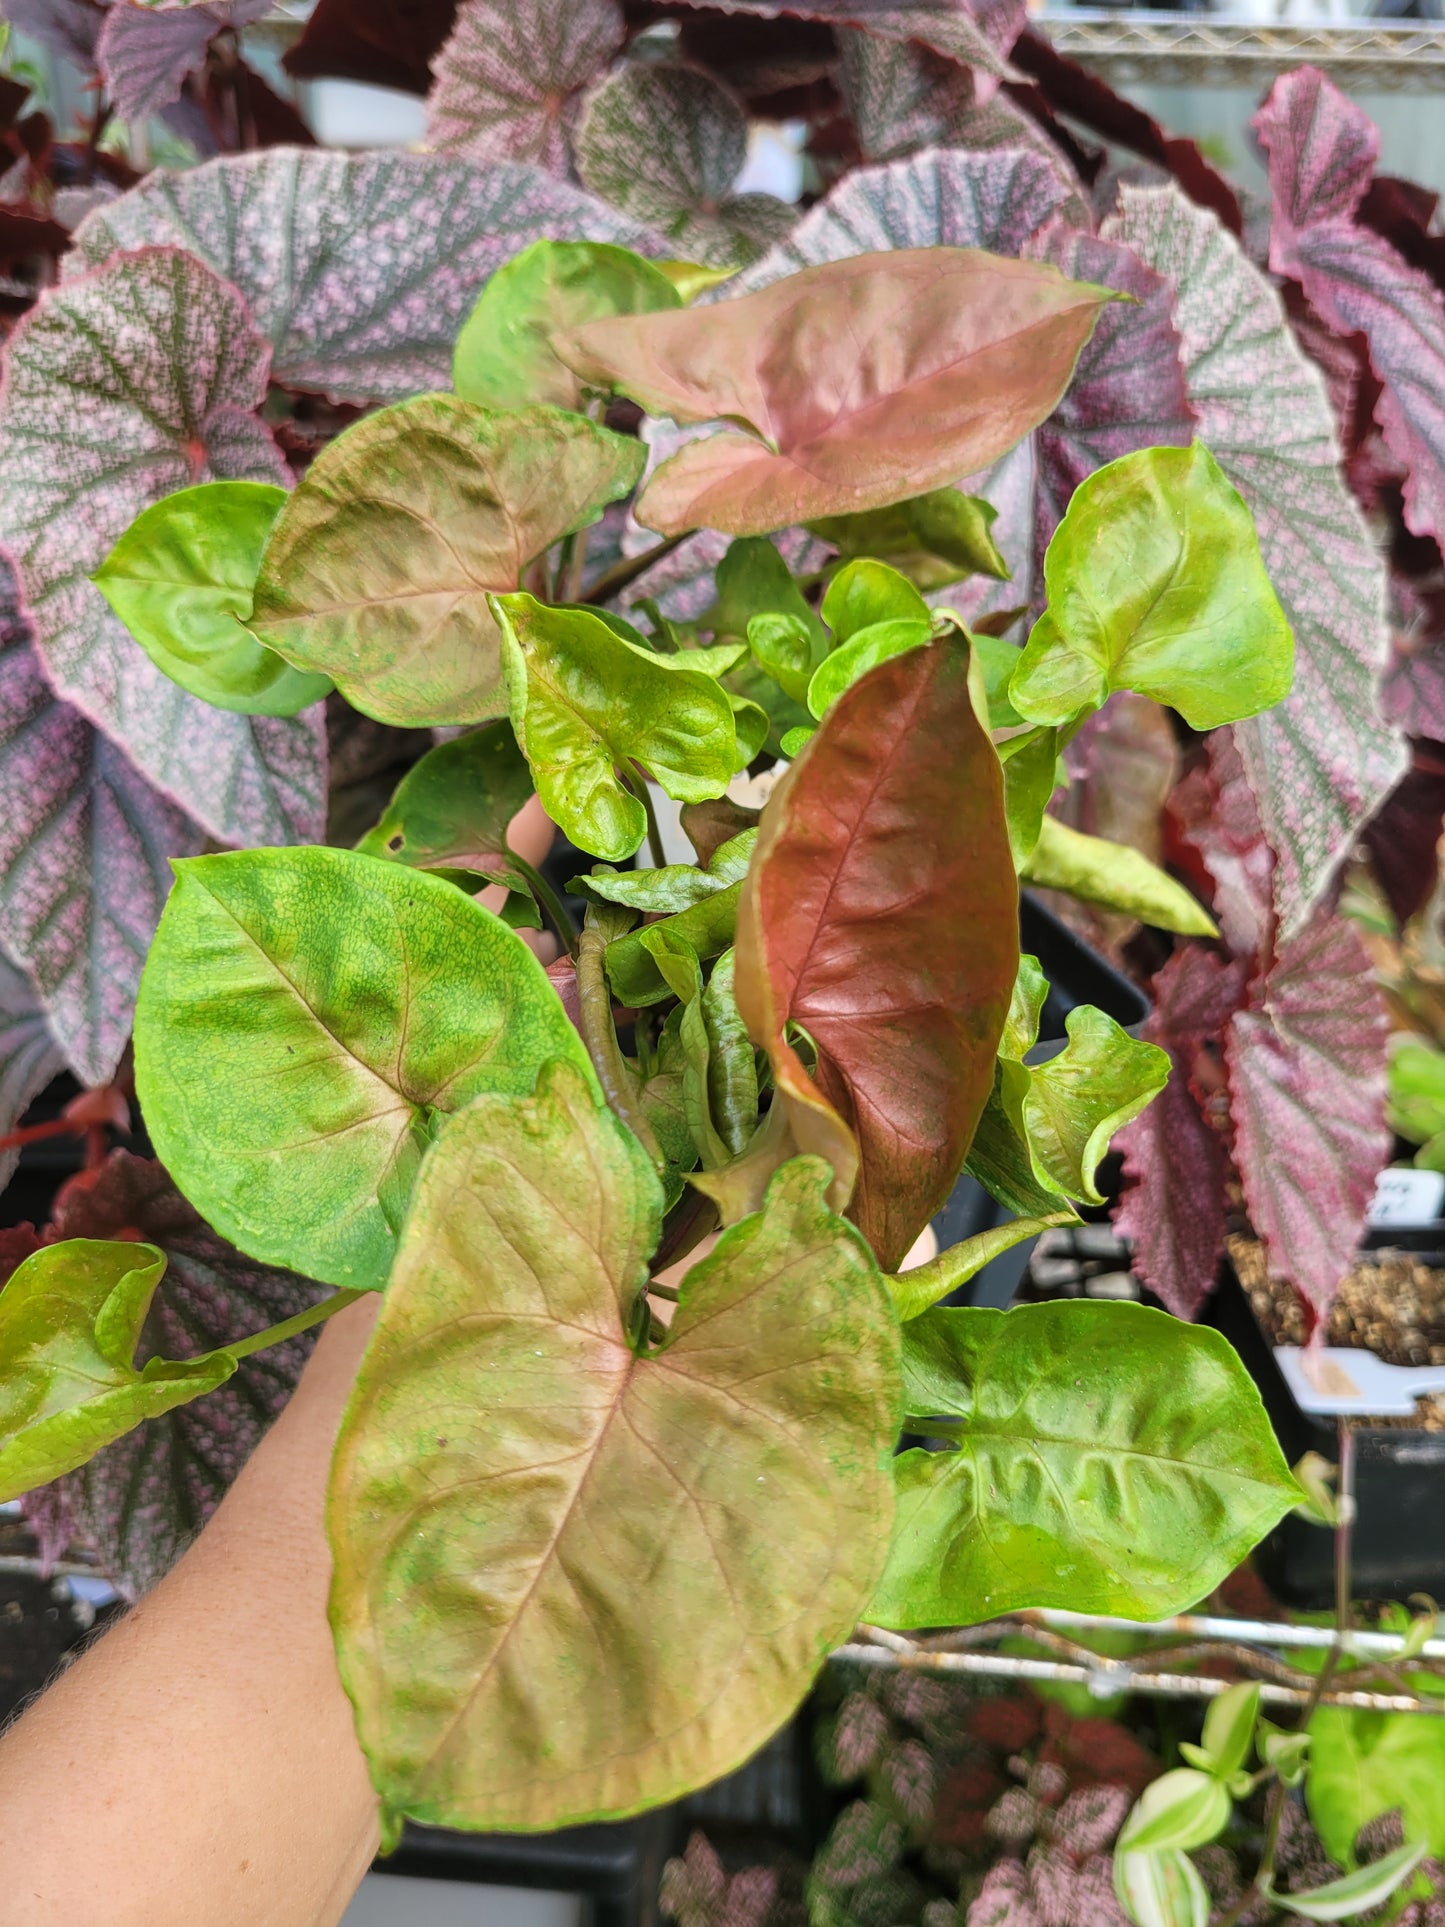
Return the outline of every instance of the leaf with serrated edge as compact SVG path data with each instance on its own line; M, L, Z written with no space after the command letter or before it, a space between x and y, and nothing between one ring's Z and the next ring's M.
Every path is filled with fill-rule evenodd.
M499 721L436 746L417 761L399 784L380 820L355 846L363 854L420 868L472 870L505 882L513 878L507 836L509 825L534 792L530 770L507 721Z
M355 707L379 720L401 725L475 722L504 714L508 705L489 593L516 588L528 563L564 535L597 519L606 503L628 493L642 467L641 445L569 411L548 407L496 412L438 393L394 405L354 425L320 454L279 515L262 560L251 627L259 640L297 668L330 676Z
M56 693L46 678L17 606L8 569L0 563L0 926L5 947L26 968L66 1058L84 1083L101 1085L114 1073L128 1038L140 971L169 886L169 858L198 853L205 835L131 768L119 751Z
M852 1192L849 1132L861 1158L851 1210L887 1270L893 1270L953 1187L991 1084L995 1054L1017 969L1016 897L997 758L972 709L965 647L949 639L886 661L843 694L768 802L739 907L735 994L754 1043L766 1050L798 1144L834 1161L840 1203ZM785 1031L790 1021L802 1026L818 1049L817 1079L810 1080ZM957 942L953 916L960 902L969 905L969 942Z
M211 42L218 34L246 26L268 11L269 0L221 0L169 6L138 4L136 0L115 0L105 12L96 48L99 72L117 112L126 120L147 120L179 99L186 77L201 67Z
M831 1646L849 1632L879 1568L890 1517L889 1466L897 1417L897 1334L885 1291L858 1235L824 1207L825 1168L797 1159L775 1178L763 1212L732 1229L684 1281L678 1312L660 1348L638 1355L627 1334L660 1224L661 1188L640 1146L570 1071L556 1068L531 1100L480 1099L450 1123L427 1162L397 1265L336 1446L328 1511L334 1566L331 1611L343 1679L385 1811L448 1825L526 1831L631 1814L716 1779L749 1757L794 1711Z
M592 95L577 134L577 168L586 186L627 214L666 235L682 255L714 267L736 267L754 259L792 227L797 211L769 194L731 192L748 154L748 119L743 107L715 78L700 70L674 63L627 63Z
M1225 1046L1236 1157L1250 1219L1266 1247L1271 1273L1292 1283L1318 1317L1325 1314L1357 1244L1378 1173L1390 1159L1391 1137L1384 1117L1387 1019L1364 944L1354 925L1338 915L1322 912L1278 952L1265 978L1231 1022Z
M1373 178L1379 136L1370 119L1317 70L1308 66L1280 77L1251 123L1268 157L1272 195L1269 263L1274 273L1297 280L1312 308L1340 336L1364 335L1374 372L1383 386L1375 411L1386 445L1404 469L1404 520L1414 534L1445 539L1445 301L1429 276L1406 263L1390 244L1353 217Z
M528 166L395 152L354 155L307 149L273 149L267 152L226 157L184 172L156 171L131 192L93 212L78 228L66 272L107 261L116 250L170 243L196 255L242 292L258 329L272 344L272 373L278 381L357 402L391 401L449 385L454 340L484 281L523 246L540 238L612 242L647 254L667 252L661 240L581 190Z
M164 1575L209 1518L260 1438L288 1400L313 1342L309 1335L293 1337L243 1360L224 1385L162 1417L152 1418L33 1499L62 1509L77 1537L95 1553L103 1570L127 1597L139 1597ZM281 1323L315 1303L324 1290L311 1280L249 1260L210 1229L157 1163L116 1149L98 1171L70 1181L59 1194L46 1239L140 1237L163 1252L168 1263L143 1329L142 1354L176 1357L221 1347Z
M268 355L238 295L198 262L172 249L150 249L51 290L9 337L0 403L0 527L50 680L62 694L120 745L139 771L220 841L285 843L319 836L325 807L320 715L287 720L222 713L188 694L153 665L88 578L142 509L175 490L211 478L284 483L286 466L254 410L265 394Z
M580 92L606 70L626 35L622 14L613 0L463 0L451 36L433 64L435 81L428 103L426 138L430 146L482 162L515 161L536 163L561 176L568 172L570 136Z
M65 1059L49 1027L34 986L27 975L0 950L0 1135L11 1131L37 1095L64 1069ZM0 1191L8 1183L19 1157L18 1150L0 1151ZM0 691L3 691L3 670L0 670Z
M1200 435L1254 513L1264 563L1296 637L1296 676L1292 695L1274 711L1236 726L1235 737L1259 803L1266 833L1278 857L1274 894L1285 936L1300 929L1363 825L1393 787L1405 764L1404 745L1380 715L1376 688L1388 654L1382 561L1340 475L1334 429L1320 378L1295 346L1277 296L1212 215L1188 203L1174 187L1120 190L1121 212L1104 224L1104 236L1123 241L1176 288L1174 322L1181 336L1187 388Z
M952 481L997 459L1055 407L1108 292L1068 280L1049 266L936 245L819 264L771 285L680 313L604 319L554 337L558 353L585 378L613 383L650 411L692 423L724 419L744 425L691 441L652 474L636 506L638 521L667 535L706 525L739 535L764 534L798 521L878 508Z
M1300 1498L1255 1389L1233 1350L1219 1334L1140 1306L1077 1301L1013 1309L933 1310L905 1327L905 1396L911 1413L962 1420L956 1451L907 1450L895 1461L899 1506L890 1561L867 1617L887 1627L969 1624L1022 1607L1056 1607L1149 1619L1183 1610L1207 1594Z
M544 972L523 942L476 902L437 877L352 853L313 849L225 854L183 864L147 963L136 1020L137 1088L154 1145L178 1184L211 1224L249 1255L339 1285L363 1289L383 1284L420 1159L438 1121L480 1091L529 1092L541 1063L558 1056L591 1072L584 1050Z

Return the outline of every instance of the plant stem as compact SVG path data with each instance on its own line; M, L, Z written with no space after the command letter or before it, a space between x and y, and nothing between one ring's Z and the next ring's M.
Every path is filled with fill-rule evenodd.
M602 605L611 600L654 565L676 549L692 531L686 531L664 539L639 555L624 558L602 574L577 598L584 603Z
M563 564L560 573L563 600L568 603L575 603L582 597L583 579L589 532L586 527L565 539L563 554Z
M641 803L646 816L648 845L654 867L660 869L666 866L666 856L646 776L634 767L632 771L623 772L628 787Z
M528 882L567 953L576 959L578 939L576 927L561 897L538 869L509 849L508 861Z
M326 1299L279 1324L220 1348L239 1360L298 1335L321 1323L367 1294L363 1291L342 1289Z
M633 1132L660 1169L663 1162L657 1140L639 1104L632 1071L618 1042L612 1014L612 1000L603 962L606 939L601 930L585 926L579 938L576 959L580 1030L608 1104Z

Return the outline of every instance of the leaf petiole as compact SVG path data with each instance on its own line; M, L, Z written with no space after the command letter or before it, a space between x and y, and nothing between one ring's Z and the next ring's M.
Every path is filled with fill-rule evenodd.
M561 897L541 872L509 848L508 861L528 883L567 953L576 959L578 940L576 926Z
M219 1348L236 1359L241 1360L269 1347L284 1342L313 1328L368 1294L365 1290L342 1289L281 1323Z

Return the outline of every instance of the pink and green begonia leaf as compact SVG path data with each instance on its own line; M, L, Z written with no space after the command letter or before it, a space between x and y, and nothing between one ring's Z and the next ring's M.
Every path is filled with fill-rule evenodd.
M220 842L286 843L319 837L324 819L324 743L319 710L290 720L215 710L170 681L135 642L89 578L140 511L177 489L212 479L287 482L286 464L254 411L265 395L269 356L238 294L200 262L170 247L124 257L49 292L10 336L0 400L0 541L13 559L22 598L48 676L59 693L117 744L140 773Z
M604 73L625 39L626 27L615 0L462 0L451 35L432 66L435 78L427 109L427 145L480 162L529 161L565 178L569 170L571 140L583 90Z
M1296 672L1293 693L1273 710L1235 726L1235 737L1276 858L1275 899L1284 938L1302 930L1359 831L1393 787L1404 766L1403 744L1378 709L1378 684L1388 651L1383 563L1341 476L1334 427L1319 376L1295 346L1276 293L1212 215L1188 202L1176 189L1123 187L1119 213L1104 224L1104 238L1123 242L1176 288L1174 322L1181 338L1187 389L1200 440L1209 447L1254 514L1264 562L1295 636Z
M77 229L68 275L106 261L116 251L166 243L189 251L238 288L272 350L271 374L277 382L358 403L390 401L449 386L454 341L484 282L521 248L540 238L610 242L653 257L669 252L663 240L580 189L529 166L497 161L481 164L458 156L388 152L353 155L317 149L280 148L222 159L186 171L157 170L136 188L92 213Z
M46 1019L45 1013L29 976L0 949L0 1136L12 1130L36 1097L65 1067L65 1060ZM18 1150L0 1151L0 1191L9 1182L19 1156ZM0 655L0 690L3 685L4 658Z
M1305 67L1281 77L1252 123L1268 155L1273 202L1269 260L1274 273L1297 280L1314 311L1339 335L1364 335L1372 366L1382 386L1375 413L1389 450L1404 469L1404 517L1413 534L1445 539L1445 298L1427 275L1406 263L1388 242L1354 218L1357 206L1371 183L1379 138L1371 120L1315 68Z
M96 0L6 0L5 19L13 29L26 35L88 74L94 69L97 39L106 18L106 8Z
M141 777L112 743L55 693L36 654L6 571L7 594L0 601L0 941L27 970L53 1032L73 1070L85 1084L102 1084L113 1074L127 1042L141 966L171 883L169 858L197 854L205 845L204 833Z
M186 78L202 66L211 42L218 34L247 26L269 10L269 0L193 0L193 4L147 5L138 0L113 0L104 14L96 49L99 72L116 110L125 120L147 120L179 99Z

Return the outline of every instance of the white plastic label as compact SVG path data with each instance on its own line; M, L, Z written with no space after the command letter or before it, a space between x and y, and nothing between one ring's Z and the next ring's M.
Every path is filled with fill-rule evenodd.
M1417 1227L1431 1224L1440 1216L1445 1197L1445 1173L1405 1167L1387 1169L1380 1174L1367 1216L1367 1223L1373 1227Z

